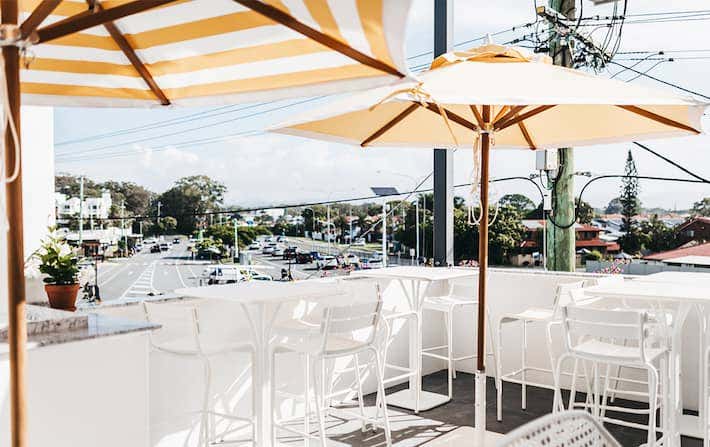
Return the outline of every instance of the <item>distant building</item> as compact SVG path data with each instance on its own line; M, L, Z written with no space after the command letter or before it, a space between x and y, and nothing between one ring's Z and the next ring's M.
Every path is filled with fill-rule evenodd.
M704 243L710 241L710 217L696 217L688 220L677 228L677 238L679 246L683 246L692 242L699 243Z
M644 257L645 261L653 261L664 264L684 267L682 266L701 267L706 268L710 267L710 242L698 244L652 254Z
M55 193L55 205L58 219L65 219L73 217L78 217L81 211L83 218L104 219L109 217L112 204L111 194L107 191L103 191L100 197L85 197L82 208L80 198L76 197L69 197L65 194L61 193Z
M515 265L538 265L541 261L541 255L542 247L540 246L543 240L543 230L545 222L542 220L523 219L522 223L525 228L525 234L524 239L520 245L520 254L513 257L510 262ZM604 255L609 254L614 254L620 251L619 243L606 241L601 238L602 229L593 225L585 224L575 224L575 228L576 240L575 245L576 251L590 251L595 250Z

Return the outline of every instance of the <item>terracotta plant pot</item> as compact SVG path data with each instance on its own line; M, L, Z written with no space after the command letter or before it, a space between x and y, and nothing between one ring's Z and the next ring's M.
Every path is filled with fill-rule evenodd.
M50 303L50 307L63 310L72 311L76 311L76 301L80 285L78 284L63 285L51 284L45 284L45 289Z

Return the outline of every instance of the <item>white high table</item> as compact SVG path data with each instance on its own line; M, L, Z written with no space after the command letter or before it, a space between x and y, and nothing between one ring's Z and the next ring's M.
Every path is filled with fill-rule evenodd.
M270 353L270 345L273 327L281 306L285 303L299 301L316 302L335 297L343 293L334 279L321 280L290 282L254 281L243 283L179 289L174 292L179 296L203 299L224 300L239 303L248 319L252 333L255 355L252 386L255 387L257 397L254 405L257 437L254 444L263 447L272 447L272 410L271 405L272 373Z
M680 447L680 434L703 439L700 416L683 415L682 394L680 381L681 373L682 335L684 324L691 312L695 310L701 318L701 332L705 330L707 317L710 306L710 274L682 272L662 272L656 274L641 276L618 284L594 286L584 289L590 295L617 299L649 302L649 307L660 305L673 305L675 309L672 331L670 370L671 384L668 395L670 404L668 433L669 445ZM700 343L702 349L705 343L705 334L702 333ZM700 413L703 414L702 396L699 400ZM698 379L703 387L704 372Z
M416 377L421 378L422 320L422 310L424 302L431 291L431 286L438 282L462 278L474 278L478 276L478 269L451 267L417 267L403 266L369 270L354 271L349 275L353 277L361 277L394 280L399 283L407 299L410 310L416 312L418 316L418 326L409 324L409 369L417 371ZM449 401L449 396L421 390L421 380L410 376L408 388L387 396L387 404L416 411L416 398L419 393L419 411L425 411L443 404Z

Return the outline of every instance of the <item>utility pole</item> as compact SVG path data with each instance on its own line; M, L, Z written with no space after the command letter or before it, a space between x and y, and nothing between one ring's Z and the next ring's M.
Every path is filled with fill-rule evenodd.
M161 208L162 204L159 200L157 203L157 209L156 228L156 234L159 234L159 228L161 213Z
M419 265L420 254L419 225L419 197L416 198L415 205L415 221L416 243L416 248L415 252L416 256L416 264Z
M433 186L434 190L434 266L445 266L453 264L454 256L453 244L454 240L453 221L453 202L454 198L453 177L453 151L449 149L438 149L434 150ZM434 0L434 57L440 56L450 50L453 40L453 0Z
M128 255L128 242L125 225L125 201L122 201L121 206L121 223L122 233L124 241L124 256L127 257Z
M237 219L234 219L234 262L239 262L239 224L237 224Z
M83 251L83 216L84 194L84 176L80 176L79 181L80 182L79 187L80 204L79 209L79 249Z
M553 221L564 224L571 222L575 216L574 185L574 153L573 148L558 148L559 172L552 194ZM549 270L558 271L575 271L575 227L563 228L554 227L548 218L545 223L548 227L546 244L547 248L547 266ZM549 43L550 54L556 66L573 67L573 59L569 45L564 45L553 33L553 37ZM569 19L574 19L576 15L576 0L549 0L549 7Z
M327 228L326 232L327 244L327 252L329 256L331 253L331 217L330 204L328 204L327 207Z
M382 263L383 267L387 267L387 225L386 221L387 215L387 203L386 199L383 199L382 214Z

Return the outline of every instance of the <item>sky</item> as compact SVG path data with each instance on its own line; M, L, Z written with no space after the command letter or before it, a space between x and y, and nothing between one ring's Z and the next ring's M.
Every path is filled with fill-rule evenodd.
M56 108L55 113L55 144L106 133L120 131L185 116L179 125L120 134L109 138L56 146L56 172L83 174L95 180L132 181L161 193L182 176L205 174L227 185L226 205L264 206L367 196L370 186L393 186L402 191L410 190L432 171L432 151L417 149L358 148L260 132L326 100L305 98L260 105L245 105L209 112L214 109L112 109ZM709 16L704 20L692 19L659 23L626 23L619 52L663 50L676 61L658 64L648 74L710 96L710 49ZM454 43L460 43L535 21L534 0L497 0L493 2L454 0ZM575 170L603 174L622 174L628 149L632 149L639 175L689 178L686 174L648 153L625 144L586 147L575 150ZM641 181L640 196L643 206L685 210L694 202L710 194L710 185ZM648 146L704 177L710 177L710 136L647 141ZM413 0L406 40L407 55L431 52L433 44L433 0ZM534 172L535 160L532 151L494 151L491 160L491 178L527 176ZM629 0L627 15L673 11L708 10L707 0ZM583 198L596 207L603 207L620 192L620 180L611 179L596 182L585 191ZM494 200L507 193L522 193L538 201L539 193L526 181L497 182L492 191ZM457 151L454 155L454 184L466 183L471 176L470 151ZM582 0L585 16L610 13L610 6L594 6L590 0ZM617 78L660 88L668 88L652 80L626 72ZM232 134L247 134L213 144L185 143L189 141ZM494 42L504 43L531 30L527 28L495 35ZM421 65L432 60L430 53L411 59L411 66ZM654 61L644 61L635 68L643 71L654 66ZM626 65L635 63L628 54L616 56ZM577 193L588 179L579 177L576 182ZM610 76L619 70L613 66L599 75ZM455 47L463 49L480 44L481 40ZM71 158L72 151L92 151ZM703 125L710 130L710 119L706 114ZM466 187L456 192L466 197ZM431 179L423 185L431 188Z

